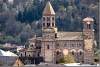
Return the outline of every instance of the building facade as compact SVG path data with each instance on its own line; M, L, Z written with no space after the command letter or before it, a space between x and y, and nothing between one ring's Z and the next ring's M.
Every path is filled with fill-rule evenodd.
M35 50L36 49L40 49L39 53L43 58L45 62L50 63L57 63L62 56L64 55L63 52L67 52L68 54L71 53L74 57L76 62L91 63L93 62L93 58L94 50L93 52L94 38L94 37L93 21L95 21L92 18L88 17L84 19L83 20L83 31L81 32L62 32L61 30L61 32L57 30L57 27L55 25L56 21L55 23L55 14L54 10L51 5L50 2L47 2L46 7L44 8L42 20L42 37L37 37L30 39L30 44L31 46L29 47L32 47L32 44L36 46Z

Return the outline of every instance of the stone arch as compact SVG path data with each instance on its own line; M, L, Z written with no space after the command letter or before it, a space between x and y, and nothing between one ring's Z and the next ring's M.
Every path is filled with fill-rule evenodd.
M56 58L56 62L57 64L62 57L62 53L61 49L56 49L55 54ZM59 58L58 59L58 57L59 57Z
M74 49L70 50L70 53L73 55L77 54L76 53L76 51L77 50Z
M77 50L73 49L71 50L70 51L70 52L74 51L75 53L76 51Z
M60 51L61 53L61 49L56 49L56 51Z
M63 55L67 55L69 51L67 50L69 49L63 49Z
M82 55L84 51L81 49L78 50L78 55Z
M81 52L79 51L83 52L85 52L81 49L80 49L76 52Z
M57 57L58 56L61 56L62 55L62 51L60 49L56 49L55 53Z
M56 55L59 55L61 52L61 50L59 49L56 50Z

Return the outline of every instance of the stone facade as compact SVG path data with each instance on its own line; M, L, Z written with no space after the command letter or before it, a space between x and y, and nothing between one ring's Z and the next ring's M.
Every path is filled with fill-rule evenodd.
M93 22L94 20L92 18L88 17L83 20L83 31L81 32L61 32L57 31L57 27L55 25L55 13L50 3L51 2L47 2L46 6L43 12L42 23L42 37L37 37L36 36L35 41L32 41L31 39L31 43L35 43L33 44L40 46L40 54L44 59L45 62L52 63L56 63L63 55L63 51L66 49L68 53L72 53L72 54L75 58L76 62L92 63L93 61L93 53L94 55L93 51L94 39Z

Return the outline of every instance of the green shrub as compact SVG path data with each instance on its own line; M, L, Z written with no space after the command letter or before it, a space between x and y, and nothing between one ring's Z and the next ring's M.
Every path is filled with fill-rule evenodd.
M75 59L74 59L73 55L69 54L60 59L59 63L65 63L63 64L70 63L75 63Z

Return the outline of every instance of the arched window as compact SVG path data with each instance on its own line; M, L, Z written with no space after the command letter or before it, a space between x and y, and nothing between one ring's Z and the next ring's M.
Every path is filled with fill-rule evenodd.
M47 27L50 27L50 23L47 23Z
M53 22L55 20L53 16L52 18Z
M45 23L43 23L43 26L45 26Z
M45 17L43 17L43 21L45 21Z
M59 47L59 44L56 44L57 47Z
M64 48L65 47L68 45L64 44Z
M79 55L82 55L82 51L81 52L80 50Z
M47 45L47 49L50 49L50 47L51 46Z
M33 47L33 44L31 44L30 47Z
M25 55L26 57L26 53L25 51Z
M58 51L55 53L58 55L61 53Z
M57 38L57 33L55 33L55 38Z
M74 44L72 44L72 47L74 47Z
M74 53L76 52L72 51L72 55L76 54Z
M21 52L21 56L22 58L22 54Z
M81 44L78 44L78 47L81 47Z
M47 17L47 21L50 21L50 17Z
M30 53L29 56L30 58Z
M88 29L91 29L91 24L88 24Z
M54 26L54 21L52 24L53 28Z

